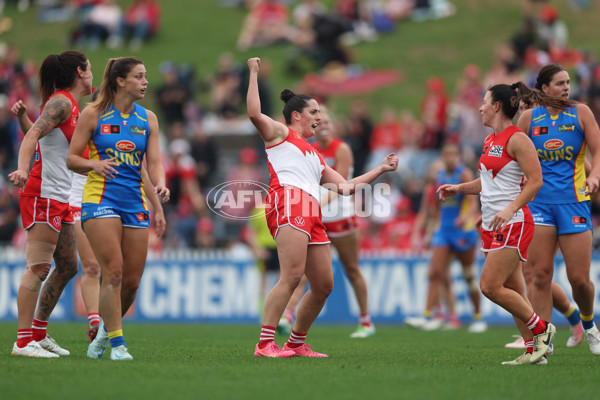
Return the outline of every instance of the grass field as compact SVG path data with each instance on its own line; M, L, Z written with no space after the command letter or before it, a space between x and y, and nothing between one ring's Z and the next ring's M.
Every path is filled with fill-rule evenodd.
M568 334L568 328L560 327L555 344L555 355L550 357L549 365L509 367L500 365L501 361L517 358L521 351L504 349L504 345L517 330L509 327L494 327L484 334L468 334L465 329L449 332L422 332L403 327L379 326L375 337L364 340L352 340L347 337L353 328L346 326L314 326L308 340L316 350L330 354L328 359L257 359L251 356L259 331L255 326L172 325L126 324L125 331L128 346L135 360L127 363L110 362L107 354L100 361L86 359L85 325L81 323L56 323L51 325L51 334L65 347L71 350L71 356L53 360L41 360L11 357L10 351L15 335L16 323L0 323L0 396L4 399L110 399L115 398L176 399L258 399L262 398L309 399L530 399L594 399L600 392L600 359L591 355L585 342L573 350L564 347ZM278 336L277 341L282 344L285 339Z

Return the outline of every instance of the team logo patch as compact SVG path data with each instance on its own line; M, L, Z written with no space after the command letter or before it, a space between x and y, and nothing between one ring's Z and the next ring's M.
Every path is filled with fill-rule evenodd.
M101 127L101 134L120 134L120 125L116 125L102 124Z
M303 217L295 217L294 220L295 224L299 226L303 226L305 225L305 221Z
M137 220L140 221L147 221L148 219L148 215L142 212L138 213L137 214Z
M564 142L562 140L558 139L552 139L547 141L546 141L543 146L546 149L551 150L555 150L560 148L564 146Z
M503 152L503 146L497 145L492 145L488 153L489 156L497 157L501 157Z
M546 126L542 126L544 127L533 127L532 130L532 136L548 135L548 127Z
M142 127L135 126L131 126L130 129L131 134L138 135L146 136L146 129Z
M575 130L575 124L564 124L558 126L558 132L574 132Z
M125 120L123 120L122 123L124 126L127 126L127 121Z
M587 219L584 217L573 217L572 220L573 220L573 224L585 224L587 223Z
M115 146L118 150L125 152L129 152L134 150L136 147L134 143L130 141L126 140L122 140L118 142L117 142Z
M503 242L504 240L504 234L498 233L496 233L495 236L495 240L499 242Z

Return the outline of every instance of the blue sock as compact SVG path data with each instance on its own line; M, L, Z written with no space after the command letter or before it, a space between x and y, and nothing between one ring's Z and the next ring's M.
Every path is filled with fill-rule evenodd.
M591 329L594 325L593 316L593 314L589 316L580 315L583 329L588 330L586 329Z
M568 320L571 326L575 326L581 322L580 313L576 306L572 304L568 312L563 315L568 319Z
M125 343L122 331L122 329L120 329L112 332L108 332L110 342L113 349L117 347L122 345L125 346Z

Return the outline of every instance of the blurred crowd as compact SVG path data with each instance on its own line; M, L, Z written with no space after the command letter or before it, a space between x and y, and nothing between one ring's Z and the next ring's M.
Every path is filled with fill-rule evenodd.
M355 162L354 175L371 168L388 152L397 152L401 161L398 172L385 177L392 190L386 199L393 205L389 215L359 218L362 236L361 249L371 251L414 251L427 246L423 241L425 232L414 232L415 220L424 195L432 198L433 194L425 191L443 143L449 141L460 144L464 164L475 170L484 139L490 132L482 126L479 110L485 90L491 83L511 83L522 80L530 85L540 67L549 62L559 62L571 70L572 97L589 105L598 119L600 115L600 66L593 53L570 47L567 30L556 9L549 2L529 1L521 26L508 41L494 49L492 67L485 71L475 64L465 64L462 75L451 83L433 75L425 83L417 112L389 105L373 115L364 101L356 97L345 115L336 115L336 134L351 146ZM263 147L246 115L245 98L248 77L245 60L225 51L215 62L215 72L201 80L190 65L166 61L159 65L162 82L151 82L150 95L154 95L161 126L161 146L171 200L165 207L169 230L161 240L152 236L151 248L156 251L167 248L229 248L247 241L246 217L253 211L251 207L230 210L236 218L226 219L218 216L210 209L217 200L211 190L223 182L252 181L268 183L268 171ZM371 1L338 0L331 11L317 0L289 2L278 0L220 0L225 5L247 7L247 17L236 45L241 49L285 43L292 44L291 58L309 56L319 69L331 62L350 63L346 49L355 40L374 40L383 30L377 12L384 12L391 28L402 20L418 21L452 15L455 9L446 1L375 0ZM19 146L23 135L9 110L18 99L24 100L32 120L37 117L40 101L36 86L37 62L21 59L17 45L0 43L0 243L22 247L24 238L18 210L18 193L7 180L7 174L15 168ZM124 13L114 0L69 2L69 7L39 9L40 18L55 19L75 16L82 22L72 37L77 46L121 46L129 39L129 46L139 46L158 31L160 6L155 0L138 0ZM276 118L280 113L269 77L271 68L269 60L263 60L259 84L262 112ZM325 50L318 41L321 17L340 24L338 41L328 43ZM147 26L138 30L128 24L136 24L133 8L154 5L156 20L143 18ZM103 9L120 18L110 18L112 26L92 27L101 20L92 17ZM593 201L593 216L600 216L600 198ZM355 198L359 208L366 205L363 193ZM574 7L587 8L586 1L573 1ZM200 103L198 93L205 91L207 101ZM304 28L306 42L298 41Z

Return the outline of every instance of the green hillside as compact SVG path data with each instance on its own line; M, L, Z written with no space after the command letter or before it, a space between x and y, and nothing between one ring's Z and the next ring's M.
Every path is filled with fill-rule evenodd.
M382 34L376 43L360 43L352 48L358 64L368 68L401 68L405 79L400 83L365 96L372 112L379 110L389 103L398 109L405 108L416 110L423 91L425 81L434 74L446 80L451 92L466 63L476 63L484 69L491 65L495 46L506 41L520 26L525 0L452 0L457 9L456 15L447 19L419 23L408 21L400 23L392 33ZM170 60L189 64L196 68L198 78L207 78L215 69L220 52L231 51L242 64L248 57L257 56L270 59L273 64L272 89L278 91L285 87L292 87L298 83L299 77L286 75L283 61L289 49L286 45L240 52L235 49L235 42L246 11L240 8L217 7L218 0L170 0L162 2L163 15L160 33L137 53L146 63L151 83L150 92L159 82L158 67L161 61ZM48 53L66 50L66 37L77 23L39 24L35 20L36 8L31 8L23 14L8 6L4 15L13 19L13 29L0 36L1 41L18 44L23 59L32 59L39 63ZM571 46L590 49L598 56L600 52L600 43L597 39L597 22L600 18L600 6L592 1L592 9L582 13L573 12L566 1L554 1L569 28ZM129 55L127 50L113 51L103 47L89 54L98 85L106 60L111 57ZM351 98L331 98L333 109L344 110ZM125 8L131 0L120 2ZM206 93L199 93L200 99L206 98ZM325 1L330 5L334 0Z

